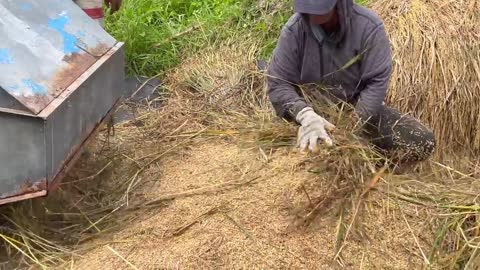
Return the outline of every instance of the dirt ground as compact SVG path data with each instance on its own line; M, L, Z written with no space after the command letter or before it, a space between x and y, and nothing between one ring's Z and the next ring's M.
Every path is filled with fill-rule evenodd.
M287 149L278 151L266 159L256 150L239 148L235 143L216 139L193 145L164 160L149 176L155 179L155 184L143 192L152 199L185 191L203 189L195 195L181 196L153 210L133 223L125 225L123 230L107 241L102 238L100 245L69 265L73 269L281 269L420 269L423 262L414 234L419 235L419 231L411 231L408 224L402 221L402 215L409 215L409 219L422 219L422 212L412 208L403 213L391 201L376 193L365 201L366 210L362 212L361 229L351 236L341 254L341 258L334 260L339 204L332 206L328 212L320 216L309 227L295 226L295 212L315 196L321 196L321 192L306 191L314 175L301 166L304 155Z

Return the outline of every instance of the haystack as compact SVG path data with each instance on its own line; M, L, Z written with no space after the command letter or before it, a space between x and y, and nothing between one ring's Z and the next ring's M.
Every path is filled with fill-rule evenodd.
M480 2L473 0L448 1L442 0L408 0L404 1L388 0L371 1L372 8L378 12L384 21L392 43L394 56L394 70L390 89L389 102L406 113L412 113L430 125L434 130L440 147L444 150L460 149L467 153L480 150L480 13Z

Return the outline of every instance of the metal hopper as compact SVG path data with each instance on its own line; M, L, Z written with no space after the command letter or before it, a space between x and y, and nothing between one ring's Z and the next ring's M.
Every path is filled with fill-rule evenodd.
M123 44L118 42L106 32L71 1L59 0L0 0L0 82L0 204L46 195L48 190L59 180L78 155L80 150L86 141L117 104L121 96L124 79L124 61Z

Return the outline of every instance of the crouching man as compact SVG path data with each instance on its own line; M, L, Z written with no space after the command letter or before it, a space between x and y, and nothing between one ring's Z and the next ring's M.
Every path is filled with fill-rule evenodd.
M312 109L299 90L299 85L327 85L329 90L321 92L307 86L307 91L313 91L312 96L321 96L331 100L339 100L353 105L356 115L365 123L364 130L371 142L387 154L403 153L398 162L405 164L425 160L432 154L435 148L435 141L433 133L413 117L403 115L394 109L386 106L384 102L386 95L392 67L390 44L381 20L373 11L353 3L353 0L294 0L295 13L283 28L268 69L268 94L278 116L290 121L296 121L300 126L298 136L298 146L304 150L316 151L319 143L333 144L328 132L335 127Z

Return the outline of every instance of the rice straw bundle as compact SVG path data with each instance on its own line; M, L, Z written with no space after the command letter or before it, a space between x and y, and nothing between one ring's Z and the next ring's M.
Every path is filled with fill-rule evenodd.
M462 152L478 152L480 146L480 3L475 0L446 1L442 0L409 0L405 1L381 0L372 2L372 7L384 20L386 28L389 33L393 49L394 65L394 70L390 86L388 101L406 114L410 112L424 121L435 131L438 142L439 148L451 150L458 146L466 146L461 148Z

